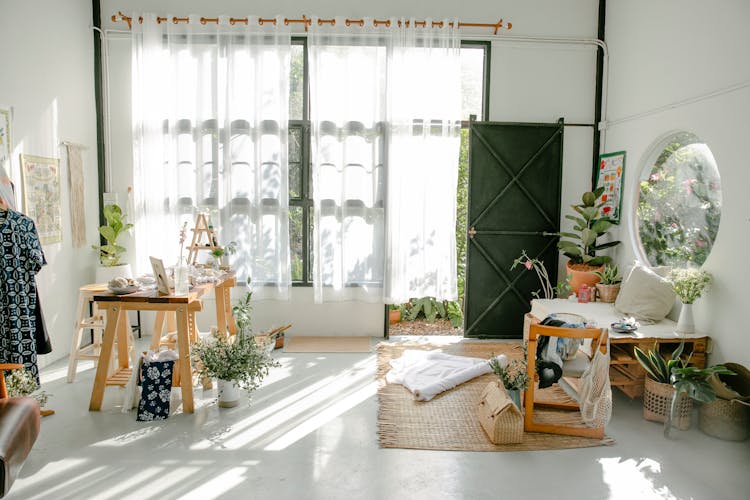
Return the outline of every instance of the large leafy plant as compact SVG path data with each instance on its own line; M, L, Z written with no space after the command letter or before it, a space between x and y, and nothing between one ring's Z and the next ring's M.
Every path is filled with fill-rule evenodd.
M597 255L598 251L618 245L621 241L614 241L597 244L597 239L608 232L613 224L609 217L601 215L600 209L606 201L603 186L592 191L583 193L581 204L571 206L577 214L564 216L575 223L573 228L575 232L560 232L561 236L569 239L565 240L561 239L558 243L558 247L570 260L572 264L585 264L593 267L597 267L611 262L611 257L607 256Z
M99 231L102 237L106 240L106 244L99 246L94 245L92 248L100 252L100 263L104 266L109 267L118 265L121 257L125 253L126 248L117 244L118 239L122 233L129 230L133 225L124 221L125 216L118 204L109 204L104 206L103 212L107 225L99 226Z

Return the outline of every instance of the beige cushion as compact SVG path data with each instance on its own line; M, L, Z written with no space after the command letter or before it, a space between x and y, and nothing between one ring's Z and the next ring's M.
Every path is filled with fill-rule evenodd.
M627 279L623 282L615 303L615 307L620 313L634 317L642 322L658 322L665 318L673 306L675 299L675 295L669 282L664 278L649 269L636 264L631 271Z

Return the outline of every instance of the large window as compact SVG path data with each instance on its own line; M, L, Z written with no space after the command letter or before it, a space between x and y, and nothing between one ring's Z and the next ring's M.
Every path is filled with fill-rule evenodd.
M308 80L306 43L304 38L294 39L291 55L289 153L289 225L291 272L294 285L310 285L312 281L312 235L313 215L312 188L310 174L310 128L308 98ZM465 219L467 171L466 150L468 143L468 120L472 114L479 120L485 119L487 111L486 84L489 67L489 42L463 42L461 50L462 105L462 144L458 183L457 244L459 286L461 295L465 256Z
M289 129L289 231L292 280L295 285L312 285L312 228L313 220L312 183L310 177L310 114L307 95L308 79L306 43L304 37L293 40L291 63L291 77L289 107L290 124ZM457 249L459 277L463 276L465 255L466 184L468 179L468 171L465 154L468 143L468 120L472 114L479 120L485 119L487 111L486 84L489 65L489 42L463 42L461 49L461 89L463 94L461 115L463 128L461 138L462 158L459 170L457 228ZM459 278L459 294L462 292L462 278ZM353 181L352 189L362 188Z
M718 232L721 212L721 184L716 162L708 146L695 135L687 132L678 132L669 135L654 144L642 169L636 205L635 232L640 253L651 265L658 266L664 265L681 267L702 265L710 252Z

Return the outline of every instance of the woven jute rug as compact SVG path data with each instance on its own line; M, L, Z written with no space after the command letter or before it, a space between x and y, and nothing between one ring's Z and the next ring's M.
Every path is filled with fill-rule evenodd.
M284 353L322 353L345 352L371 352L370 337L330 336L331 337L319 336L287 336L284 348Z
M477 407L482 390L497 377L493 374L481 376L443 393L428 402L415 401L412 394L400 384L389 384L385 382L385 375L390 368L389 360L400 357L404 349L439 349L444 353L489 359L493 355L505 354L509 357L522 358L520 344L513 342L463 341L454 344L438 345L413 342L399 343L381 342L377 347L378 403L378 435L380 448L394 448L473 451L523 451L580 448L615 444L612 438L596 439L540 433L525 432L523 441L517 444L497 445L491 443L482 428L477 417Z

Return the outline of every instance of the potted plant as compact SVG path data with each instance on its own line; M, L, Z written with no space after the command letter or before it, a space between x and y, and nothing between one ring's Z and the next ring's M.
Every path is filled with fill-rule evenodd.
M681 300L682 304L676 330L678 333L691 334L695 332L692 305L709 287L712 279L711 274L702 270L691 268L685 269L674 269L669 273L668 278L677 297Z
M396 324L401 322L402 316L402 306L395 304L389 304L389 324Z
M118 204L109 204L104 206L103 213L107 224L99 227L99 232L106 242L106 245L92 245L93 249L99 252L100 265L97 269L96 281L100 283L106 282L118 276L128 278L132 277L131 269L129 263L121 264L120 260L127 249L117 243L120 236L125 232L132 228L133 224L125 222L125 216Z
M213 265L214 269L229 269L228 263L226 260L226 256L232 255L236 252L237 246L236 242L233 241L229 243L223 248L221 247L215 247L211 252L213 259Z
M224 249L220 247L215 247L211 252L211 254L213 258L213 268L215 269L219 269L221 262L222 257L226 254Z
M572 205L575 215L564 216L575 223L573 228L574 232L561 232L560 236L568 239L558 241L558 248L570 259L566 265L567 273L572 275L571 284L573 291L577 293L580 286L584 284L590 287L594 286L598 279L594 272L603 270L603 265L611 262L611 257L597 254L597 252L618 245L621 241L614 241L597 244L597 239L607 233L613 224L609 217L600 215L600 209L603 205L604 188L600 187L593 191L583 192L581 204Z
M614 303L619 292L622 279L617 265L605 264L604 269L593 273L599 278L599 282L595 284L598 296L601 302L610 303Z
M250 303L252 292L249 292L233 309L238 327L238 333L232 338L217 332L195 343L193 349L193 360L197 371L202 378L216 378L218 389L218 403L220 407L233 407L239 403L239 389L243 388L249 393L258 388L270 369L279 365L264 348L255 342L250 329L251 310Z
M656 342L653 349L646 352L635 346L634 352L637 359L646 372L643 415L645 419L665 423L665 436L669 437L669 432L673 423L681 430L689 429L693 399L707 403L715 400L715 394L707 379L713 374L734 374L721 365L700 369L689 365L689 357L685 361L681 357L685 345L682 341L667 360L661 353Z
M520 410L524 411L521 402L523 399L523 391L528 388L529 380L527 369L527 353L528 345L525 341L522 345L523 355L523 359L514 359L507 363L501 362L498 358L493 356L489 363L493 371L498 377L507 391L509 396Z
M22 368L18 368L6 372L5 377L6 388L8 397L31 397L37 400L40 408L44 408L50 396L44 390L38 390L39 386L30 372ZM46 410L42 409L40 415L45 416L55 413L53 410Z

